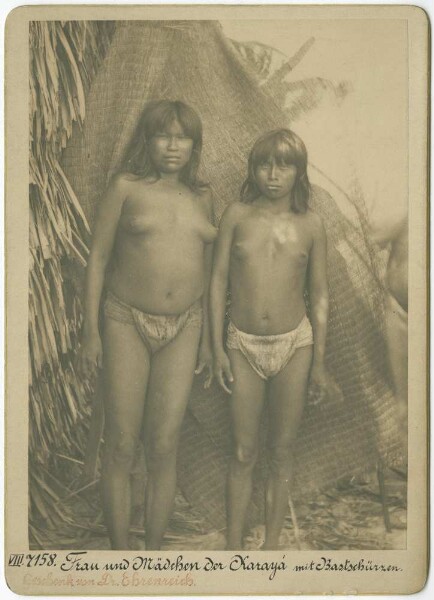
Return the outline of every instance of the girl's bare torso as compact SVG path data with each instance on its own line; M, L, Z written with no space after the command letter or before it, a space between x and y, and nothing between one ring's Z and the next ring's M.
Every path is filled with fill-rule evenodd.
M115 240L112 263L108 279L108 289L123 301L140 310L153 314L180 314L202 296L204 284L204 255L205 245L214 242L216 231L209 221L208 199L207 192L197 195L184 185L161 181L151 183L138 179L128 183L128 196L123 203Z
M239 218L235 226L231 250L230 271L231 307L231 319L240 330L257 335L270 335L284 333L296 328L305 314L304 292L306 275L312 239L312 233L309 214L300 215L286 212L274 214L268 210L249 205L240 205Z

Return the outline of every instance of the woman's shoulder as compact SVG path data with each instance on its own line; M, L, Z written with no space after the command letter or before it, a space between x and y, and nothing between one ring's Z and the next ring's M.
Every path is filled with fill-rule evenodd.
M116 172L111 178L108 185L109 189L122 191L128 188L133 184L140 178L130 173L126 172Z
M199 183L194 189L194 194L203 204L208 205L212 205L212 190L209 184L205 183Z
M155 183L155 178L145 177L126 171L121 171L114 174L111 179L111 184L116 185L125 185L132 184L140 182L146 184L146 183L150 184Z
M140 181L141 190L143 190L143 186L144 179L127 172L118 172L113 174L109 181L104 195L101 200L101 206L113 205L114 206L123 206L125 201L138 195L138 191L137 186ZM139 192L143 195L143 191Z
M201 206L203 210L207 213L208 218L212 221L214 213L214 208L212 190L209 184L202 183L194 189L194 196Z
M108 182L105 192L101 197L99 204L100 210L105 210L106 207L116 207L119 205L123 205L124 200L128 197L129 194L128 181L121 172L112 175Z

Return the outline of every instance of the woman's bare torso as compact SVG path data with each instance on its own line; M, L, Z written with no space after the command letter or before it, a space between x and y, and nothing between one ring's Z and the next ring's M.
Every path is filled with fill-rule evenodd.
M312 240L312 235L309 216L286 213L273 214L269 211L250 205L242 205L242 215L235 227L231 251L230 269L231 317L236 326L243 331L258 335L270 335L283 333L296 328L305 313L304 292L307 267Z
M114 244L112 265L108 278L107 288L123 301L140 310L154 314L178 314L184 311L202 295L204 283L204 245L214 242L216 231L209 221L206 202L203 195L195 194L185 186L160 180L151 184L141 179L135 179L128 183L128 195L123 204Z

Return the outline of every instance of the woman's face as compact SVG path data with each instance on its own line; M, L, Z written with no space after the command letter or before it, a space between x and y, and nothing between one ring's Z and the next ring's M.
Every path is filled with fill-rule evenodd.
M180 171L190 160L193 148L193 141L190 137L186 136L182 127L176 119L166 127L164 131L157 131L155 135L151 138L150 147L150 157L157 171L164 173L175 173Z
M296 180L297 173L297 169L295 165L286 165L278 166L273 158L268 161L258 166L255 172L256 182L261 193L268 198L273 199L278 199L290 195Z

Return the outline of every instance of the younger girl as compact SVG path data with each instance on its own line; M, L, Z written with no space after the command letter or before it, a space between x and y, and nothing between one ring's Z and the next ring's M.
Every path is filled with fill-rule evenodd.
M143 427L148 478L146 493L146 549L159 549L172 508L176 485L176 456L180 430L188 399L199 349L199 371L209 364L211 356L207 322L207 302L212 246L216 233L211 223L211 200L209 187L200 184L197 178L202 142L202 129L200 119L193 109L181 102L159 101L147 106L119 174L114 178L99 205L87 270L84 326L81 353L82 370L86 376L102 365L105 417L105 448L102 473L102 490L105 516L113 549L127 549L130 518L130 472ZM102 340L98 328L99 307L104 286L107 292L103 307L104 323Z
M230 394L235 448L229 471L227 549L241 549L246 512L252 491L252 472L258 455L258 436L262 410L266 399L269 415L268 439L270 454L269 476L266 486L266 533L263 549L276 549L287 509L293 457L293 448L306 399L309 372L313 391L320 395L325 392L326 379L324 353L328 312L328 295L326 275L326 236L320 217L307 208L310 190L307 174L307 153L303 143L291 130L281 129L265 134L255 144L248 159L248 174L241 191L241 201L228 206L221 220L211 283L211 316L214 350L214 374L223 388ZM229 283L231 294L230 322L227 337L227 355L222 344L226 291ZM307 318L304 297L306 283L309 291L311 322Z

